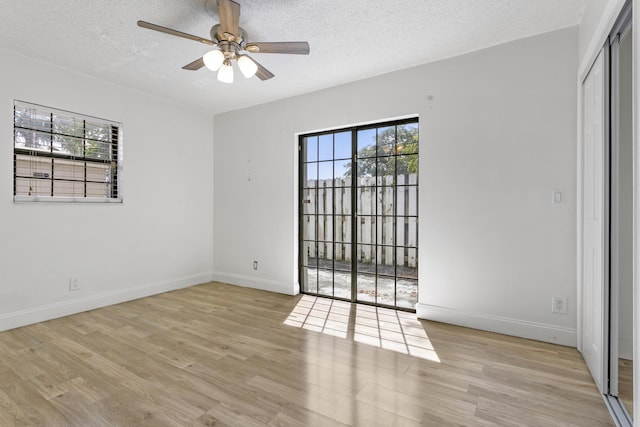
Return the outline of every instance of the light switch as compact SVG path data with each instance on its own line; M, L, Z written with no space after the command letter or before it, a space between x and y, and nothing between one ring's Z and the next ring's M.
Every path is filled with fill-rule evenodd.
M552 204L558 206L556 205L560 205L563 203L564 199L563 191L561 190L555 189L557 190L553 190L552 197Z

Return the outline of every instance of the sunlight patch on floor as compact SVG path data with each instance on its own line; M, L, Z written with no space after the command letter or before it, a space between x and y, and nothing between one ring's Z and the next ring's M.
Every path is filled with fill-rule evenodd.
M287 325L334 336L377 347L386 349L440 363L440 360L422 325L417 319L416 314L390 309L358 304L352 304L348 302L304 295L283 323Z

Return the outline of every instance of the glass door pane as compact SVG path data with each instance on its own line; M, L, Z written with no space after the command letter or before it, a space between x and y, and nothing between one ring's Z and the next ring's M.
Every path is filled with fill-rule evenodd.
M351 156L352 147L351 132L340 132L305 136L301 138L300 147L301 210L300 223L301 249L301 284L302 292L350 300L351 296L352 227ZM314 252L315 259L306 254Z
M418 122L391 124L357 130L357 151L356 204L357 242L358 246L357 259L356 301L413 310L417 301L417 265L418 141Z

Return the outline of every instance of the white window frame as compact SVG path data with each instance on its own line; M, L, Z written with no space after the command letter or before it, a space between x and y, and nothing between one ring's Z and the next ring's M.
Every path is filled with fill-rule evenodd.
M13 149L13 199L15 203L26 202L99 203L122 203L122 155L123 125L118 122L18 100L14 100L13 120L14 124ZM89 138L85 124L83 134L75 139L82 142L83 154L88 142L103 144L108 147L107 156L100 159L82 154L78 157L67 153L54 153L54 137L59 137L69 136L54 131L53 124L49 130L39 128L37 124L27 125L23 122L18 125L16 108L28 108L51 117L60 116L73 119L86 124L107 126L111 128L109 141L102 142ZM23 158L27 157L51 160L52 164L68 162L85 165L84 177L74 180L56 177L53 170L44 178L36 172L28 176L19 174L19 157ZM87 184L100 184L100 181L89 181L87 167L93 165L103 165L110 164L112 172L109 177L109 192L103 196L88 195ZM52 195L32 195L18 194L18 180L26 178L51 180ZM50 137L50 151L45 151L24 146L20 147L18 140L20 131L37 132ZM66 194L60 195L55 194L55 182L71 184L84 184L84 196L75 196Z

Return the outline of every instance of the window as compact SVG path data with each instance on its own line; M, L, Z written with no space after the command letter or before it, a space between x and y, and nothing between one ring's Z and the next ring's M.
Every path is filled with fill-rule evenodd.
M14 101L14 201L121 201L119 190L119 175L121 152L121 124L115 122L19 101Z

